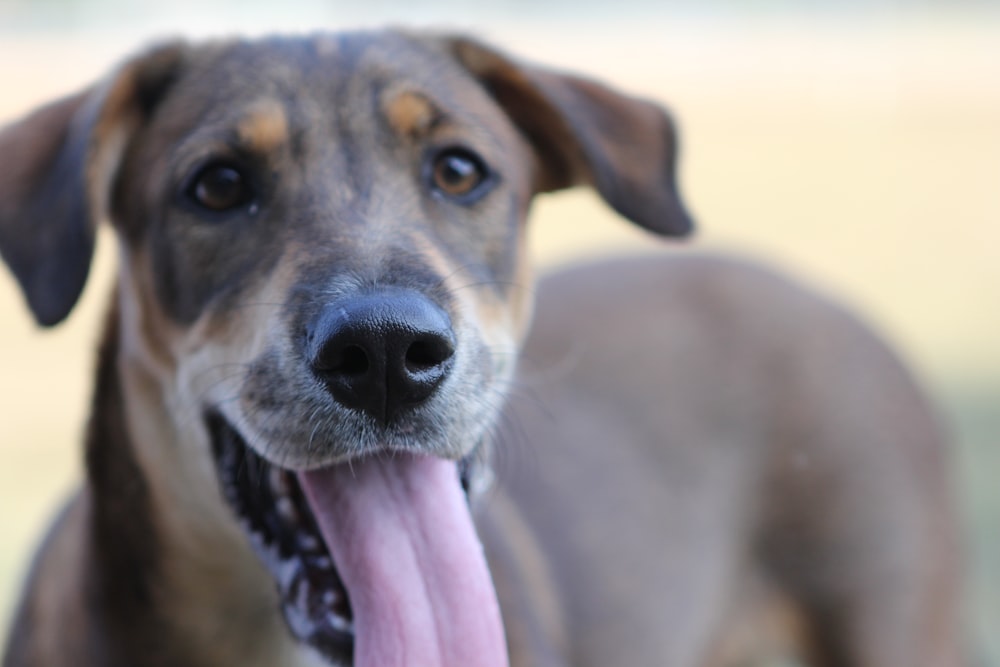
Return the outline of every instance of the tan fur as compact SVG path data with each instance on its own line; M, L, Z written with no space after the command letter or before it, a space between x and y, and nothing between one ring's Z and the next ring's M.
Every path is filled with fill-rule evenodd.
M271 100L264 100L252 106L243 119L239 122L237 131L240 139L250 150L265 154L276 150L288 141L288 122L284 110L278 102Z
M429 100L418 93L410 92L398 92L389 90L383 105L383 110L393 130L400 136L417 137L427 134L440 113Z
M720 624L720 628L712 640L706 663L708 667L725 667L739 664L748 655L759 656L765 661L780 661L790 655L800 656L808 664L813 664L817 658L807 617L795 601L772 585L759 579L759 575L753 573L746 578L741 591L735 594L730 609Z

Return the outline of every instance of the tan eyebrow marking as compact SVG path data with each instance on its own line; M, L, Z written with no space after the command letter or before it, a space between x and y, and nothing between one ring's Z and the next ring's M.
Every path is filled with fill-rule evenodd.
M442 114L434 104L426 97L420 93L409 91L398 93L391 91L383 97L382 110L394 132L401 136L413 138L424 135L441 120Z
M237 129L238 137L249 149L260 152L267 152L278 148L289 139L288 121L284 109L276 100L264 100L254 105L249 113L240 120Z

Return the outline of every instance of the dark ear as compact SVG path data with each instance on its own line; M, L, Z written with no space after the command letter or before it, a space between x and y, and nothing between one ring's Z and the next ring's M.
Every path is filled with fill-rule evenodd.
M20 284L32 313L40 325L51 326L63 320L75 305L86 281L93 253L96 223L106 215L111 188L129 137L149 113L174 75L181 50L180 44L161 47L126 64L105 83L53 103L0 130L0 254Z
M510 117L535 148L541 160L542 172L539 176L538 191L549 191L581 184L591 184L618 213L649 230L663 235L682 236L691 232L693 224L678 196L675 173L677 139L673 124L663 109L655 104L620 94L592 81L521 64L475 41L465 38L446 38L446 42L456 59L475 76Z

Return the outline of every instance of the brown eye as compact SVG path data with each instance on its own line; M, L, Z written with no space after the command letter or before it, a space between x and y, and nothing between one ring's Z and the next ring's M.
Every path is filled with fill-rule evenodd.
M246 179L240 171L232 166L221 164L212 164L201 170L194 179L188 189L188 196L203 208L217 212L226 212L242 207L251 202L253 198L253 192Z
M469 150L458 148L450 148L435 154L432 163L431 178L433 188L440 193L461 203L470 203L486 190L483 186L489 179L490 175L481 158Z

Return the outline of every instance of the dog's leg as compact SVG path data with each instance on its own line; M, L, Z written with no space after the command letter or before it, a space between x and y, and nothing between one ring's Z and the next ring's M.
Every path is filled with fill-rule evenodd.
M504 611L504 620L512 667L570 667L569 647L562 607L554 584L553 575L538 542L515 505L503 492L495 491L489 499L489 511L480 511L477 520L477 527L482 538L501 605Z
M945 441L930 406L892 352L853 319L816 301L804 304L800 321L805 329L787 348L787 370L781 391L782 402L790 407L782 423L765 487L769 500L763 532L765 566L798 598L810 616L822 667L883 667L887 666L954 667L961 664L959 552Z

